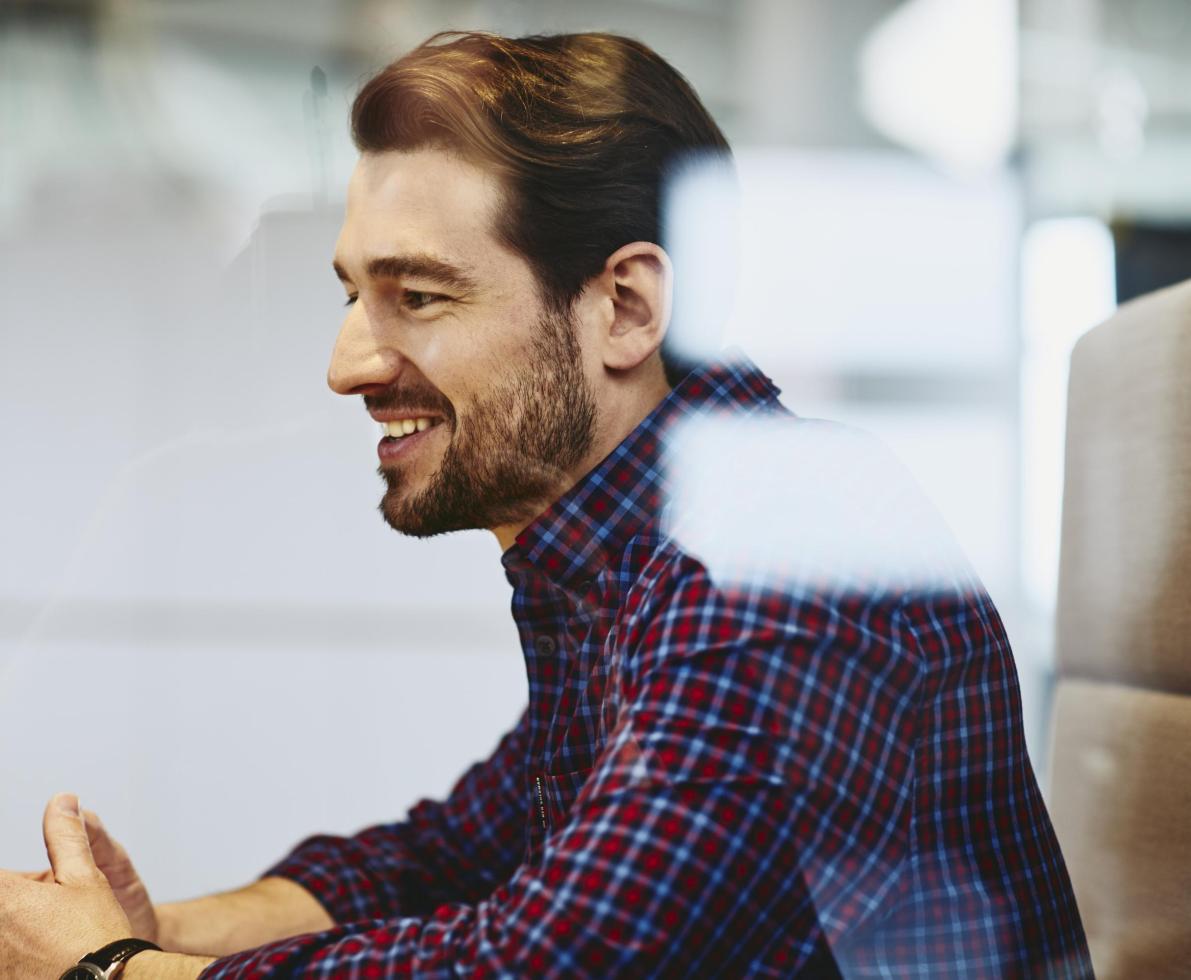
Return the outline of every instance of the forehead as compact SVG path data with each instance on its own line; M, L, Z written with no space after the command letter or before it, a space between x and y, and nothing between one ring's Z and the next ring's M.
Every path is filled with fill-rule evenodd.
M496 175L470 163L450 151L436 149L361 154L349 184L344 221L336 248L336 257L351 272L372 257L406 253L430 253L444 260L482 272L495 269L515 256L498 242L493 232L494 219L501 202L501 185Z

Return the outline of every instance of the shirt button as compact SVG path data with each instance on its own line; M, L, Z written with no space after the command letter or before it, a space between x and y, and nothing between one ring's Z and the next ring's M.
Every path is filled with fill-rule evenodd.
M557 646L556 642L552 637L543 635L536 638L534 642L534 648L537 653L542 656L551 656L556 652Z

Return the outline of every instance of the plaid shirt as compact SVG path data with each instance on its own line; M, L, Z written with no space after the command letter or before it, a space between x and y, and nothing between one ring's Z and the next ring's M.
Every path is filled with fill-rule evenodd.
M725 586L667 533L661 446L673 423L709 409L809 426L783 409L771 381L740 357L694 371L600 464L526 529L503 557L529 676L529 709L490 757L465 773L445 801L417 803L405 820L371 827L352 837L313 836L267 873L293 879L315 895L340 925L217 960L202 980L262 978L514 977L1091 976L1090 962L1069 879L1026 753L1015 667L999 616L975 577L960 577L952 588L865 590Z

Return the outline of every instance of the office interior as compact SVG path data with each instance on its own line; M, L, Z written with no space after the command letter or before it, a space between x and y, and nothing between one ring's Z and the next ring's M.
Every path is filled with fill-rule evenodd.
M0 264L3 505L0 509L0 867L41 866L39 812L51 793L71 788L127 843L161 901L246 882L313 830L348 832L439 794L518 717L526 682L496 543L482 531L423 541L396 537L378 519L372 424L323 382L343 298L329 264L354 156L345 117L366 74L440 30L465 27L511 34L603 29L640 37L687 75L733 143L740 180L740 251L723 335L772 376L797 415L837 419L877 434L909 467L951 526L1003 615L1018 665L1029 749L1049 801L1063 784L1117 786L1124 763L1109 745L1055 757L1070 368L1077 343L1131 300L1191 278L1191 5L1184 0L556 0L18 0L0 5ZM1175 464L1147 531L1157 552L1185 540L1191 478ZM1191 694L1191 675L1178 668L1145 676L1141 686L1173 697ZM1169 807L1190 799L1191 769L1171 761ZM1190 626L1185 589L1170 588L1159 602ZM1191 709L1177 703L1163 732L1191 731ZM1144 939L1145 944L1184 949L1186 934ZM1071 816L1059 838L1086 830Z

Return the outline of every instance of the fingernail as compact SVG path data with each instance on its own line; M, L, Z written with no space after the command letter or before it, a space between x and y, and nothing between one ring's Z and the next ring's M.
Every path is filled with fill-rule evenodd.
M58 809L62 812L75 817L79 816L80 812L80 805L78 797L73 794L58 794L55 801Z

